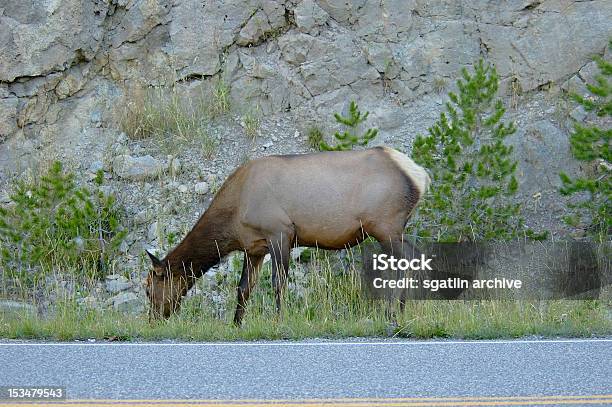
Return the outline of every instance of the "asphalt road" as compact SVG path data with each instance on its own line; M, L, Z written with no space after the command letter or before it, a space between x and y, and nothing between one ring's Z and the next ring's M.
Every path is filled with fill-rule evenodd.
M109 399L144 400L160 399L283 400L294 401L316 399L352 400L359 405L375 405L375 400L395 400L399 403L383 405L514 405L506 404L422 404L443 400L466 402L470 400L517 400L511 397L533 397L519 405L535 405L537 400L546 405L564 405L567 400L561 396L599 396L612 394L612 339L595 340L443 341L268 342L200 344L158 343L71 343L65 344L0 342L0 386L65 386L69 399ZM600 398L586 397L571 405L586 405ZM612 405L611 397L602 403ZM408 400L417 404L400 404Z

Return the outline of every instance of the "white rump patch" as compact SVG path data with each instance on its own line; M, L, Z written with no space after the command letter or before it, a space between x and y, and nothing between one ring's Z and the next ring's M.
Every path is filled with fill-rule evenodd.
M422 197L427 191L431 181L427 171L422 167L417 164L410 158L406 155L394 149L384 146L384 150L389 156L411 180L412 180L419 192L419 196Z

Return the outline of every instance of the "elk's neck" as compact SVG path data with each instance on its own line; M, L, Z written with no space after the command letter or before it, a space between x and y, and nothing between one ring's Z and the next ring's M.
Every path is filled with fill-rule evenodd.
M234 212L232 209L219 209L209 208L202 216L195 226L181 242L163 261L168 263L172 271L185 274L188 280L192 283L209 269L218 263L225 256L231 252L240 248L233 232L231 219Z

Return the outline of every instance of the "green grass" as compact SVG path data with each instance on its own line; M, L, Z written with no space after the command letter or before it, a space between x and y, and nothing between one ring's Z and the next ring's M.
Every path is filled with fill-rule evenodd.
M228 84L221 78L215 82L215 84L213 89L211 102L209 106L209 113L213 118L225 115L231 110L230 97L230 88Z
M45 318L29 315L0 317L0 337L18 339L74 340L90 338L118 340L154 340L167 339L193 341L211 341L240 340L367 337L394 337L424 339L433 338L487 339L502 338L514 338L533 335L548 337L585 337L610 335L612 331L609 318L603 306L596 302L574 301L557 301L546 303L541 310L534 304L487 302L455 302L425 301L408 305L404 314L400 315L397 325L390 325L382 316L383 310L374 306L370 315L333 314L318 315L314 318L304 317L305 310L288 309L280 319L270 312L261 312L251 308L241 328L232 327L228 313L225 319L218 319L208 315L193 315L183 312L167 321L150 324L144 315L128 316L111 311L84 310L73 304L63 304L53 316Z
M181 153L183 149L189 146L197 146L205 158L212 158L217 151L218 141L208 133L208 124L210 119L218 114L219 109L229 110L229 106L226 95L217 90L218 86L213 91L212 96L200 95L194 98L188 98L176 84L171 85L150 87L134 90L127 94L125 103L120 106L119 119L119 127L133 140L147 139L152 140L157 148L167 154L177 155Z
M434 92L440 94L444 92L448 86L448 83L446 79L442 77L435 77L433 81L432 85Z
M308 129L307 134L307 145L312 149L317 151L321 149L321 144L324 140L323 132L317 127L313 126Z
M306 268L312 269L305 276L303 293L289 290L284 301L284 310L280 318L276 315L269 268L265 266L249 304L243 325L240 329L231 325L235 306L235 287L238 277L238 270L225 276L217 274L218 293L225 301L219 312L208 297L196 296L186 298L180 313L165 321L150 324L146 315L126 315L110 310L103 311L86 309L78 305L75 297L67 297L45 316L25 315L0 315L0 338L63 340L89 339L132 340L230 341L237 340L369 337L488 339L497 338L513 338L527 336L562 337L581 337L612 335L612 303L608 300L563 300L532 302L489 300L459 301L409 301L404 312L394 317L391 323L388 315L397 311L397 307L366 298L360 287L361 281L351 266L348 272L340 272L341 267L334 256L306 252L303 257L310 257L310 262L292 264L289 283L294 283L298 274ZM235 260L232 269L239 270L241 261Z
M146 318L141 316L126 316L111 312L78 311L74 310L46 319L31 317L0 319L0 336L4 338L21 338L59 340L70 340L94 338L101 339L136 340L151 340L168 339L210 341L233 340L278 339L296 339L313 337L375 336L384 331L382 325L368 324L358 321L323 321L315 324L307 322L292 315L288 316L280 323L258 315L247 319L241 328L235 328L227 322L212 318L191 318L183 316L175 317L168 321L154 324L149 324Z
M257 138L261 124L261 120L259 110L257 108L253 111L249 110L242 116L242 120L244 127L245 134L249 139L253 141Z
M477 301L424 301L411 303L400 319L396 336L423 338L438 337L448 337L470 339L516 338L533 335L548 337L562 336L571 337L605 336L612 334L612 322L610 312L610 303L592 300L560 300L536 302L475 300Z

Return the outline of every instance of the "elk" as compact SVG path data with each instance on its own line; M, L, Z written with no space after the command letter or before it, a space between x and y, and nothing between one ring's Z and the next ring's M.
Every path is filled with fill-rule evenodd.
M407 221L430 184L428 173L407 156L389 147L377 147L358 151L336 151L307 154L270 156L250 161L236 169L223 184L208 208L185 238L162 260L147 252L153 264L145 282L146 294L150 298L150 319L167 318L179 309L182 298L199 277L232 251L240 250L244 252L243 270L237 290L237 305L233 324L240 326L252 290L265 255L270 252L272 271L272 284L275 294L276 309L280 314L282 294L286 283L291 248L295 246L316 247L329 250L346 248L356 245L369 236L375 237L386 252L406 251L403 233Z

